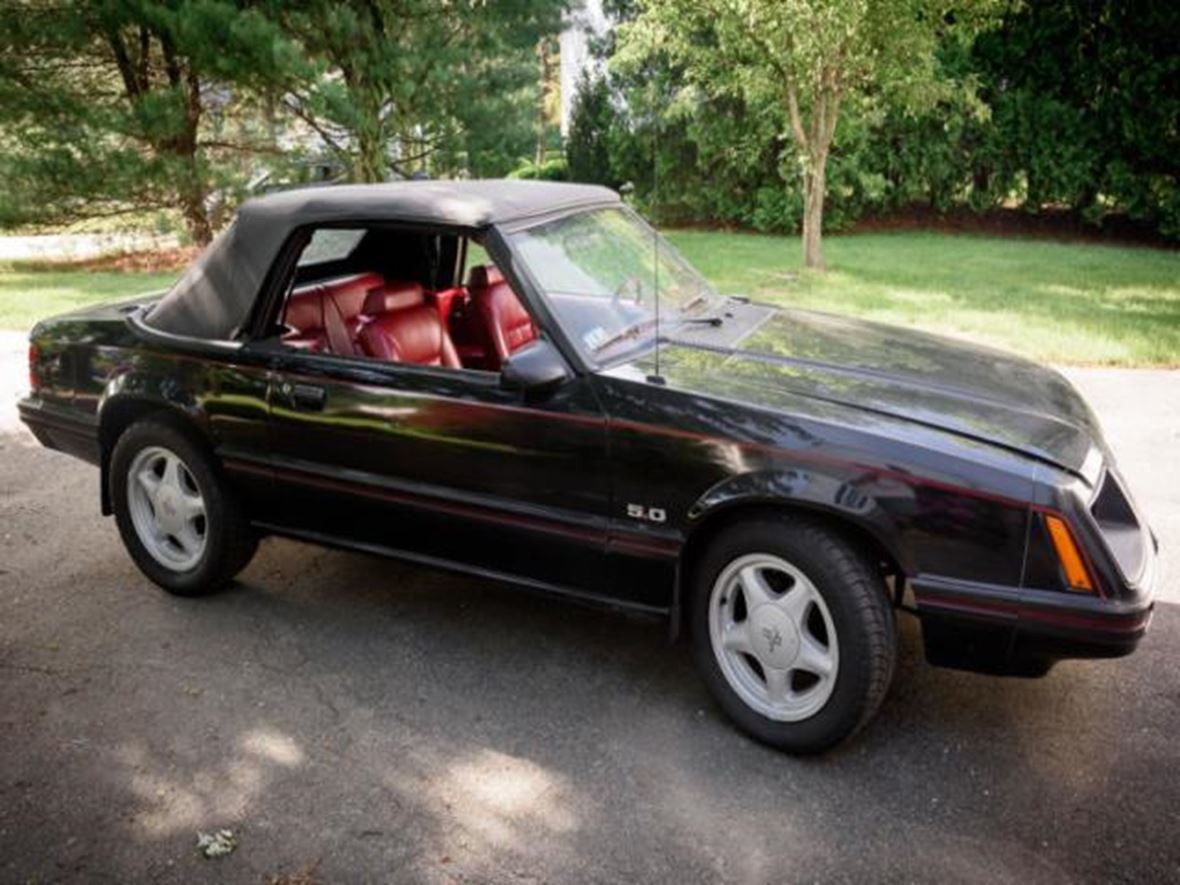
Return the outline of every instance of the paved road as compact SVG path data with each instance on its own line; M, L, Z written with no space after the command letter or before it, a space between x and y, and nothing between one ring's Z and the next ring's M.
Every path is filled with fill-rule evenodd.
M1180 694L1176 673L1180 599L1171 587L1140 653L1120 662L1063 664L1042 681L1005 681L929 668L920 661L918 632L905 624L900 674L879 720L853 744L822 759L795 761L735 734L709 701L682 646L669 648L658 625L545 602L492 584L282 541L268 541L234 590L212 598L182 602L156 591L131 567L110 521L99 518L95 475L90 468L36 447L11 419L11 391L0 390L0 881L256 882L314 867L321 882L780 881L1078 882L1180 880ZM1174 588L1180 544L1180 382L1166 373L1078 372L1162 536ZM226 826L241 834L238 851L209 862L193 853L196 832ZM0 361L6 378L19 358Z

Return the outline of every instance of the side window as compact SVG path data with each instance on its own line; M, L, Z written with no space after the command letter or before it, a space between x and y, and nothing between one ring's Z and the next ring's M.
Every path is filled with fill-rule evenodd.
M493 263L490 257L481 243L474 239L468 239L464 253L464 266L463 278L466 279L471 269L483 265L489 265Z
M444 368L496 372L510 353L534 339L538 333L532 319L478 243L454 234L376 227L319 228L312 232L297 262L280 315L283 345L306 351Z

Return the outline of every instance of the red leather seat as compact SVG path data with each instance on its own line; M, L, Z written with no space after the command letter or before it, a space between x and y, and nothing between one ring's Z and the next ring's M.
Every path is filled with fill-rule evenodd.
M360 353L358 342L359 330L368 318L363 316L366 299L371 292L385 285L385 281L382 276L376 273L365 273L324 284L325 293L335 305L355 353Z
M364 313L371 318L360 329L360 344L366 354L374 358L392 362L462 368L455 348L434 304L427 303L423 287L418 283L392 283L370 293L364 305Z
M325 328L322 291L318 285L295 290L288 300L284 315L284 324L291 328L282 336L284 342L290 346L319 352L327 349L327 336Z
M466 289L463 285L437 291L431 296L437 307L441 320L451 333L450 324L453 316L462 310L470 298Z
M530 316L498 269L492 265L477 265L469 273L468 287L474 308L474 316L484 348L487 368L497 372L505 360L514 352L537 338L537 332Z
M359 344L359 333L366 320L363 309L368 293L385 285L380 274L364 273L325 283L304 286L294 290L288 300L283 322L293 330L283 336L283 340L292 346L344 355L361 355L362 350Z

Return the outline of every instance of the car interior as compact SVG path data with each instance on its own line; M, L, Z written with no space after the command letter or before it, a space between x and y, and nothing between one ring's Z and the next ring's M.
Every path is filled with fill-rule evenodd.
M282 342L288 346L314 352L368 358L415 365L498 372L506 358L538 337L535 323L506 280L475 240L460 235L376 227L372 228L321 228L314 231L300 256L282 313Z

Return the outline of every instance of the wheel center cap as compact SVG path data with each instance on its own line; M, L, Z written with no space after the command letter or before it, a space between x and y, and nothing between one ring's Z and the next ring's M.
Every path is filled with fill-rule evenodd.
M751 615L752 643L762 664L779 669L786 669L795 659L799 650L800 640L797 628L788 616L772 603L767 603L755 608Z
M175 533L180 527L181 522L180 515L180 504L179 495L171 489L162 489L159 494L156 501L156 509L157 519L162 529L170 533Z

